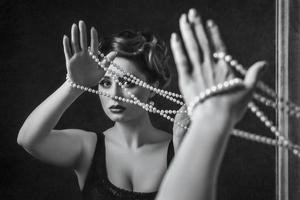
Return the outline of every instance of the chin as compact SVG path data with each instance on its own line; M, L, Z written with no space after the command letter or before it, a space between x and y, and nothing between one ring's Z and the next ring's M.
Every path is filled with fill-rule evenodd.
M111 120L115 122L123 122L128 121L125 119L129 118L127 116L123 114L118 114L110 113L108 114L107 112L107 115L110 119Z
M135 111L126 112L126 111L122 113L113 113L108 110L108 111L105 112L106 114L112 121L117 122L125 122L132 121L136 120L140 118L142 113L134 110Z
M127 120L123 117L110 117L111 120L115 122L124 122Z
M109 117L112 121L117 122L125 122L134 121L138 119L135 117L133 118L132 116L124 115L111 115L110 113Z

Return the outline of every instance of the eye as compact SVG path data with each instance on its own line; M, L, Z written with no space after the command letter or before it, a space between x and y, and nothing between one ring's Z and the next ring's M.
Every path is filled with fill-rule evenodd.
M126 88L132 88L136 86L137 85L131 82L126 81L124 78L120 77L119 80Z
M124 82L125 87L128 88L132 88L136 86L134 83L130 82Z
M101 79L99 83L99 85L100 85L104 88L109 88L111 85L111 81L107 79Z

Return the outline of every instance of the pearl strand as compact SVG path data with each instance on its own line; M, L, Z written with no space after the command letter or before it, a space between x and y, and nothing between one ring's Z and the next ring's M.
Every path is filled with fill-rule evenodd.
M234 79L227 81L223 82L225 83L220 83L215 86L211 86L213 87L207 89L203 92L201 92L198 96L194 97L187 107L187 112L190 117L192 116L192 113L195 108L198 104L203 102L206 99L223 91L226 91L233 88L234 87L240 86L244 83L243 82L242 80L238 78L234 78Z
M128 90L125 86L126 83L124 83L124 84L119 81L117 76L113 71L112 73L112 77L115 82L132 98L136 101L138 101L140 104L140 100L133 94L129 91ZM143 105L147 108L151 109L155 108L156 112L162 113L162 115L166 115L167 113L172 114L182 113L186 113L188 111L182 110L184 111L176 110L160 110L156 108L152 105L145 103L144 104L146 105ZM168 116L164 116L167 118L168 118Z
M276 102L261 95L257 93L254 93L254 99L255 99L260 102L269 107L273 107L271 108L277 109L278 106L279 108L279 109L284 111L288 113L291 116L298 118L300 118L300 111L293 109L290 107L285 107L281 104L277 105Z
M113 96L103 91L98 90L98 91L87 87L81 86L75 83L70 79L68 75L66 76L67 82L71 87L92 93L100 95L120 101L124 101L123 102L137 105L149 112L156 113L157 113L168 120L172 122L178 126L188 131L188 127L180 123L175 121L174 118L170 117L160 110L151 105L148 105L148 106L143 103L129 99L117 96ZM255 141L257 142L275 146L281 146L284 148L292 150L294 154L300 157L299 151L295 148L300 148L296 145L290 145L292 144L287 145L281 141L277 141L273 139L262 136L249 133L245 132L246 131L237 130L235 129L232 134L236 136L240 137L244 139Z
M164 96L162 95L169 96L179 98L183 98L181 94L179 94L164 90L156 88L152 86L138 78L131 74L125 71L119 66L112 61L108 60L104 54L99 51L98 52L98 56L99 54L102 59L106 59L109 63L115 67L120 71L129 77L128 80L129 81L140 86L150 90L158 94ZM97 57L94 54L94 57L91 57L95 60L95 62ZM92 53L89 48L90 55L93 55L93 53Z
M89 54L97 63L99 67L110 73L114 76L117 76L117 73L112 70L111 70L104 66L98 58L89 50ZM159 112L162 112L172 114L182 113L186 113L188 111L171 110L162 110ZM169 97L164 94L162 95L174 102L180 105L184 105L184 103L175 99L176 98ZM128 80L129 79L125 77L127 76L123 76L124 80ZM125 87L120 85L124 90L128 90ZM107 57L102 58L105 59L108 61ZM115 81L118 81L117 77L116 79L115 77ZM123 69L123 73L128 73L124 71ZM157 89L155 88L153 89L157 91ZM177 95L179 98L181 95L180 96ZM140 81L139 86L141 83ZM152 85L151 87L153 88ZM169 94L171 93L170 91ZM80 87L82 87L81 85Z
M143 103L138 103L138 101L135 101L115 96L114 97L104 92L98 91L93 90L93 89L82 86L76 85L73 84L72 83L71 86L82 90L106 96L110 98L113 98L117 100L124 101L124 102L136 104L144 109L146 109L146 111L158 113L163 117L173 122L178 125L181 125L181 127L187 130L188 128L184 126L178 122L174 122L174 119L165 114L165 112L170 113L170 111L167 111L159 110L154 107L150 105L146 105ZM294 154L299 155L299 151L296 148L300 149L297 145L288 144L285 142L281 142L281 140L280 139L277 146L283 146L284 148L288 148L288 149L292 147L294 149L293 152ZM153 91L159 94L166 94L166 96L169 96L169 93L165 91L158 89L154 88ZM107 71L108 69L104 67L96 57L94 55L93 59L95 59L100 67ZM139 85L143 87L144 86L146 85L137 78L135 79L132 77L137 83L139 80ZM234 134L245 139L249 139L249 137L245 137L245 133L244 135L240 134ZM255 138L263 138L262 136L256 135ZM260 142L264 143L264 139L260 139L259 141L256 142ZM231 58L227 56L226 59L228 62ZM182 95L178 96L174 96L182 98ZM127 72L126 76L127 75L131 76ZM235 62L231 62L232 65Z
M108 60L102 53L98 51L98 53L102 58L107 60L108 61L119 70L120 70L129 77L124 77L124 79L128 80L128 81L145 88L155 92L156 93L180 105L184 105L184 102L178 100L172 97L173 96L177 97L178 98L182 98L182 95L170 92L155 88L152 86L139 79L131 74L128 73L123 70L117 65L111 61ZM243 75L245 75L246 71L241 64L238 63L237 60L233 60L231 55L227 55L223 52L218 52L220 53L214 53L213 57L225 60L228 63ZM292 116L294 116L298 118L300 118L300 107L291 102L286 102L282 99L280 99L280 101L285 103L287 108L287 113ZM259 81L258 86L258 87L274 98L278 98L273 90L263 83ZM107 71L107 68L105 68L96 56L89 50L90 54L92 57L98 64L102 68ZM266 106L270 106L270 105L275 108L273 104L268 104L271 102L269 101L264 101L266 104ZM258 100L262 100L264 98L258 98Z
M294 103L289 101L284 100L283 98L279 98L274 90L261 81L259 81L257 85L258 88L263 91L270 96L276 100L280 100L278 101L280 102L288 108L288 110L296 110L297 112L300 111L300 107ZM238 63L238 61L233 59L232 56L228 55L227 55L223 52L218 52L213 54L213 57L217 59L222 59L226 62L237 71L242 75L245 76L247 72L247 71L242 65Z
M188 127L178 122L175 122L175 119L169 116L166 111L160 110L156 108L152 105L151 104L143 103L133 94L126 88L125 88L124 84L121 83L118 79L116 75L113 75L112 77L115 82L126 92L128 92L126 93L138 103L136 104L142 107L142 108L148 112L156 113L160 115L164 118L165 118L170 121L175 123L178 126L182 128L187 130L188 128ZM178 111L177 111L178 113L180 112Z
M180 123L175 121L174 118L171 117L165 113L165 111L160 110L149 104L140 102L134 95L130 97L133 98L134 98L134 100L125 98L123 97L109 95L109 94L103 91L100 91L100 88L98 91L84 86L81 86L73 82L67 74L66 79L68 84L73 88L79 89L84 91L100 95L113 99L127 103L133 104L139 106L148 112L156 113L158 114L177 125L178 126L186 130L188 129L188 127Z
M261 111L260 110L253 102L250 102L248 105L248 106L253 113L265 124L265 126L269 128L271 132L275 134L276 138L277 136L279 140L279 142L282 141L282 146L286 147L287 148L296 147L294 148L293 148L292 152L297 155L300 156L300 151L297 149L300 149L300 147L297 145L291 143L293 142L291 142L283 136L280 133L276 127L277 126L274 126L272 121L268 119L266 115Z
M260 143L266 144L268 145L281 147L285 149L290 150L292 153L300 158L299 147L299 146L291 144L287 145L285 145L285 143L280 140L277 140L270 138L264 136L258 135L244 131L236 129L234 129L232 133L232 135L243 138L248 140L253 141Z

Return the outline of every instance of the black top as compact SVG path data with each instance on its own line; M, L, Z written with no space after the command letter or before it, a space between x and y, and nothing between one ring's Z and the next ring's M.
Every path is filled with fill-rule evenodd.
M108 180L106 168L105 147L105 142L103 134L97 134L97 142L96 147L91 166L88 172L86 181L84 187L82 191L82 196L83 200L154 200L157 192L135 192L123 189L120 188L114 185ZM174 155L174 150L172 141L168 145L167 162L168 167Z

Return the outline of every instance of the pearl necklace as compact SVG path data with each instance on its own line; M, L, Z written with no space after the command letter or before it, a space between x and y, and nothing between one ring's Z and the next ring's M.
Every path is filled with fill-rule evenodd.
M279 139L283 141L283 146L293 150L293 153L299 156L300 154L298 150L293 148L296 146L294 145L282 136L280 134L277 130L275 126L273 126L271 121L269 120L264 116L259 118L261 119L260 120L265 123L266 126L270 128L270 129ZM222 85L224 86L223 90L224 89L229 85L231 85L226 82L222 84L220 84L216 87L212 87L211 89L206 90L206 91L202 96L200 95L194 99L196 99L193 103L192 101L192 106L190 104L190 108L195 106L196 102L201 101L201 100L207 98L204 96L208 96L211 94L209 93L214 93L219 86L220 91L222 91ZM243 69L242 65L238 64L237 61L232 61L232 57L230 56L226 56L224 57L226 62L230 62L231 65L236 65L238 69ZM135 80L139 79L130 74L124 71L118 66L114 63L110 61L109 62L124 74L127 73L127 75ZM249 104L250 110L254 112L256 112L257 110L256 116L260 116L262 112L257 109L254 109L254 104ZM146 85L148 84L140 80L138 85L147 89L150 87ZM164 113L160 115L164 117L165 118L170 119L170 117ZM245 134L237 134L241 132L237 132L235 135L243 137L244 136L245 138ZM183 128L187 129L187 127L186 127L181 124L175 123L178 125ZM99 52L97 53L101 54L99 55L105 59L105 56ZM169 94L170 92L165 91L164 94ZM150 105L146 106L146 111L148 111L148 109L147 109ZM261 142L265 141L263 137ZM154 91L158 91L160 94L159 90L152 90ZM115 79L116 82L119 79ZM174 122L174 119L170 120ZM121 87L123 86L119 84ZM174 93L176 97L176 94ZM131 80L130 78L129 81ZM260 137L255 137L258 138Z
M127 81L154 92L159 95L176 103L182 106L183 104L184 106L184 102L176 99L177 98L183 98L181 94L179 94L168 91L153 87L153 86L143 81L132 74L129 73L124 70L119 66L112 61L108 60L105 55L99 51L98 50L98 55L107 62L111 65L113 66L123 74L124 74L123 78ZM105 68L106 68L100 61L97 57L98 56L93 55L93 54L89 48L89 53L98 65L99 66L104 69Z
M160 110L153 106L153 105L141 102L131 93L127 89L123 83L118 80L118 74L104 66L97 57L89 50L90 55L98 65L98 66L107 71L112 75L114 81L123 89L128 93L131 99L123 98L125 97L112 96L107 93L103 91L98 90L94 90L90 88L78 85L75 83L67 76L67 81L71 87L83 90L89 92L105 96L117 100L137 105L141 107L148 112L156 113L186 130L188 130L188 127L176 121L171 117L168 114L186 113L186 110L182 111L172 110ZM271 121L267 119L265 115L251 102L248 106L252 112L255 112L257 117L268 127L279 139L278 141L274 139L266 137L235 129L232 134L235 136L241 137L245 139L255 141L257 142L275 146L280 146L287 149L292 151L296 155L300 158L300 146L293 144L282 136L278 131ZM150 90L180 105L184 105L184 103L174 98L182 98L182 95L174 93L164 90L156 88L150 85L131 74L125 71L120 67L111 61L108 60L102 53L98 52L101 58L104 59L116 68L123 75L122 78L127 81ZM225 89L234 86L228 82L224 82L207 90L203 93L198 96L195 101L193 107L198 103L202 101L209 96L215 93L219 86L220 91L223 91ZM244 69L237 61L233 60L231 56L222 56L222 58L232 66L234 66L245 74ZM255 93L254 97L261 102L270 105L268 106L276 107L276 102L274 106L274 102L260 95L256 94ZM267 86L263 89L271 94L271 89ZM260 84L264 86L264 84Z

